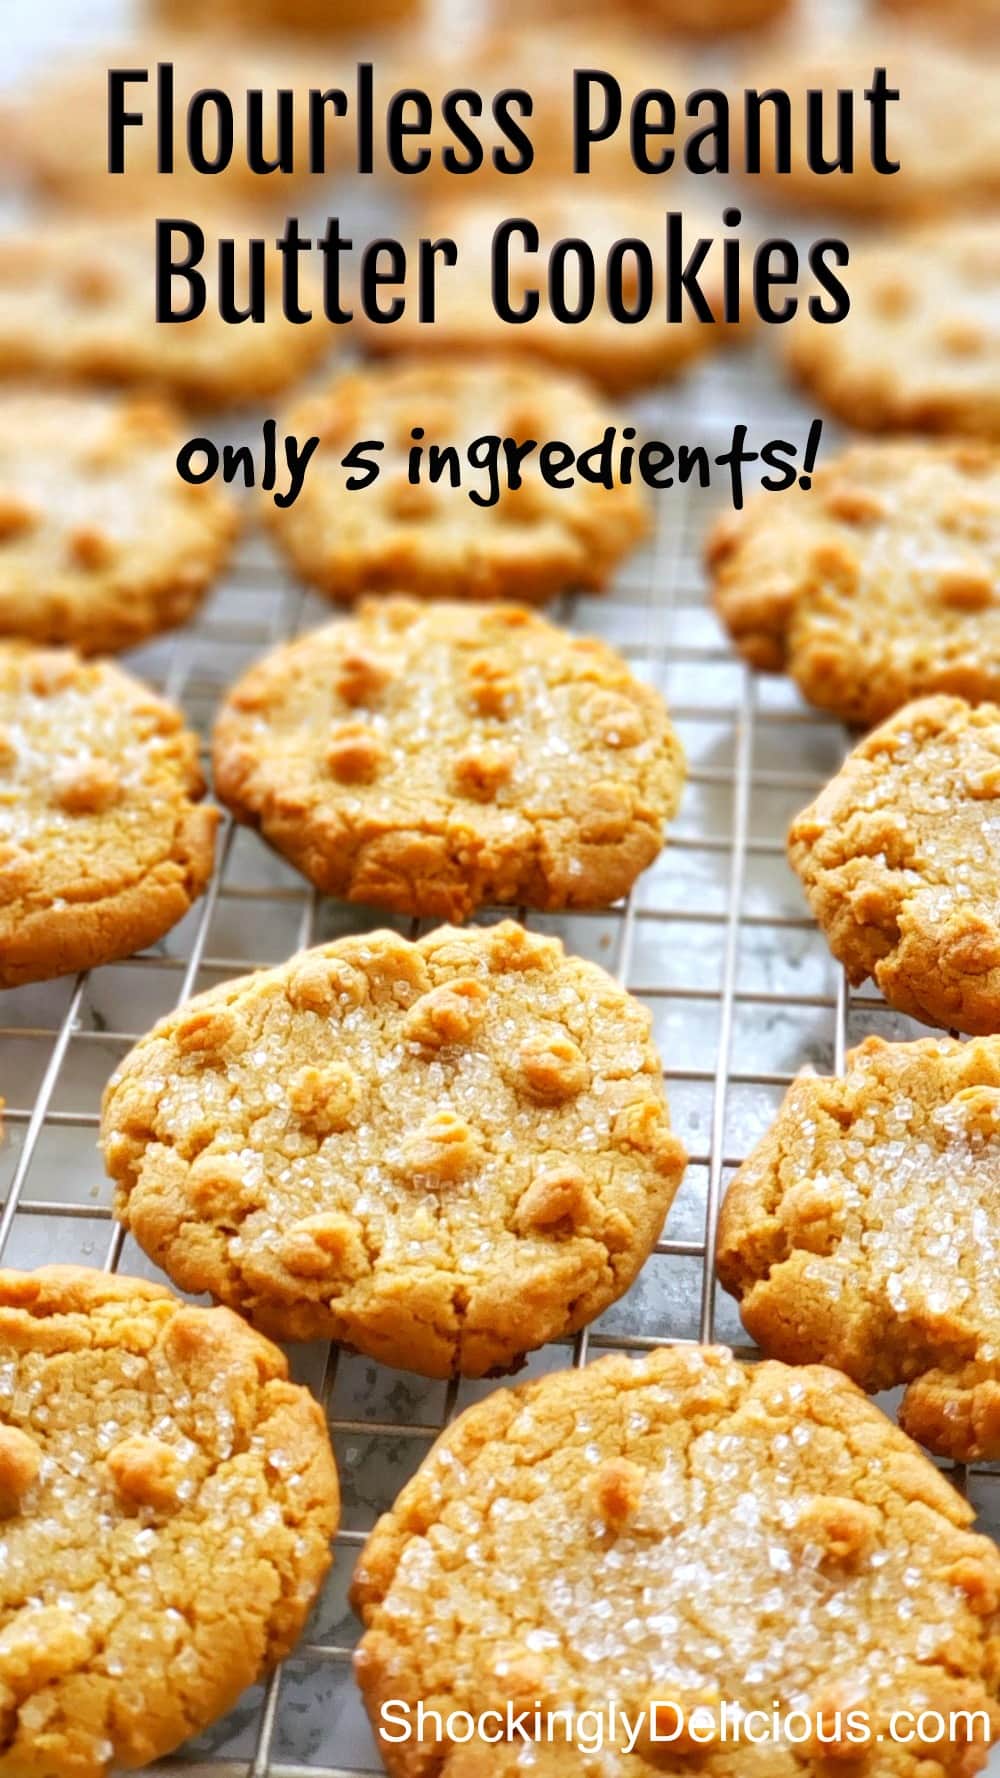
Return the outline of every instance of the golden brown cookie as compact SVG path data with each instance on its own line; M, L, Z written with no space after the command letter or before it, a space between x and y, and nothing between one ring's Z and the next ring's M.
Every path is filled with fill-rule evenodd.
M754 66L744 70L743 84L760 90L788 92L792 102L791 172L775 172L775 109L767 105L761 112L761 169L751 177L754 187L784 200L823 210L839 209L897 218L994 203L1000 195L1000 60L922 34L917 28L882 22L835 37L802 33L755 52ZM810 91L823 93L825 130L820 151L828 162L837 159L836 101L838 92L852 92L855 110L853 168L815 174L807 164L807 95ZM900 166L896 173L878 172L870 150L871 123L865 96L879 67L886 68L886 85L902 96L886 104L887 157ZM856 286L853 268L862 255L852 253L851 291ZM877 255L885 244L880 240L870 251Z
M757 667L788 670L809 701L855 724L872 724L924 692L952 692L974 699L1000 697L1000 453L983 444L895 442L859 444L819 467L808 490L755 496L740 513L725 514L710 536L707 554L716 607L742 654Z
M99 227L51 213L36 219L30 229L0 239L0 376L38 375L65 380L142 386L195 405L240 405L287 388L336 341L336 332L321 319L297 327L283 318L280 303L280 271L273 253L267 261L268 319L260 323L229 324L219 315L214 277L217 231L198 211L208 244L202 266L209 284L205 314L189 322L155 322L155 220L145 217L105 218ZM220 229L245 247L247 237L260 231L243 221ZM187 292L177 291L177 303L187 300Z
M515 1778L527 1768L545 1778L654 1778L691 1771L712 1778L826 1778L843 1769L860 1778L961 1778L979 1768L1000 1721L994 1702L1000 1653L1000 1558L991 1540L969 1533L973 1511L916 1447L844 1378L823 1368L744 1367L722 1348L656 1350L637 1361L620 1355L489 1396L451 1424L371 1536L355 1573L351 1596L365 1626L355 1668L391 1778L441 1771L451 1778ZM420 1747L400 1734L421 1700L447 1722L454 1712L525 1711L527 1747L515 1730L490 1748L457 1745L463 1718L455 1714L454 1738L436 1738L432 1717ZM905 1708L982 1710L985 1723L938 1743L892 1744L888 1717ZM595 1718L608 1724L610 1699L621 1714L602 1745L594 1737ZM871 1737L867 1747L851 1743L848 1709Z
M331 32L364 34L413 19L424 10L425 0L213 0L212 16L215 26L229 21L243 29L302 31L319 37ZM157 12L168 21L199 28L204 23L205 9L203 0L156 0Z
M651 25L704 37L754 28L771 22L789 9L793 0L698 0L693 4L688 0L633 0L633 10Z
M538 359L584 375L611 391L622 391L672 376L697 358L730 342L753 317L744 296L740 324L723 321L723 265L719 220L684 203L682 249L685 263L703 237L713 241L698 283L715 319L701 320L686 301L677 320L666 319L668 254L663 196L646 190L606 190L583 179L531 188L531 202L512 212L511 196L455 197L432 205L421 224L420 235L454 240L459 251L456 266L440 269L434 324L420 323L413 289L405 290L408 305L398 321L381 325L359 316L358 323L366 348L374 353L427 352L482 356L507 352ZM549 301L548 268L553 249L566 240L583 242L586 266L593 255L595 290L589 313L577 323L556 318ZM538 293L538 312L523 324L504 321L496 313L490 257L497 227L521 212L538 230L539 250L529 253L520 234L510 236L508 273L499 280L499 293L517 312ZM607 294L607 269L610 260L621 269L612 273L624 310L640 313L635 250L614 252L621 241L637 241L648 250L653 298L644 319L624 322L611 311ZM565 299L571 313L578 302L578 252L568 251Z
M224 563L236 528L236 508L210 485L192 486L179 479L175 458L185 436L172 412L148 400L16 390L0 394L0 634L24 637L40 643L71 643L87 654L128 648L187 619Z
M158 940L180 920L205 887L212 869L217 811L200 803L204 790L196 738L184 728L180 713L110 662L85 662L71 650L41 650L19 642L0 644L0 988L74 972L133 954Z
M882 5L911 23L915 15L935 33L957 34L969 42L972 47L981 53L985 45L995 44L1000 38L1000 0L958 0L946 7L941 5L939 0L881 0Z
M327 1571L339 1509L337 1480L323 1413L305 1389L290 1384L284 1355L226 1310L189 1307L157 1284L54 1265L32 1273L0 1272L0 1722L0 1778L105 1778L113 1766L145 1766L228 1710L245 1688L291 1651Z
M211 1292L276 1337L339 1339L384 1362L432 1376L479 1375L516 1366L525 1351L584 1326L628 1288L654 1244L685 1167L684 1151L672 1134L648 1013L595 965L564 954L560 943L507 922L490 928L442 928L414 944L387 930L337 941L200 996L163 1021L137 1046L109 1082L103 1108L103 1149L124 1224L181 1288Z
M230 33L165 36L161 32L61 61L0 107L0 121L5 147L5 165L61 202L140 207L159 215L201 216L206 192L236 202L285 204L297 181L294 174L254 171L247 156L248 89L261 91L262 151L268 161L278 157L277 93L284 88L295 95L290 139L300 177L309 153L308 91L318 80L314 59L300 46L272 39L264 46L247 38L241 45ZM185 128L193 95L204 89L221 89L232 105L234 148L229 164L210 174L194 170L186 152ZM109 69L148 72L148 81L131 80L125 89L125 110L141 115L143 122L124 129L125 172L112 175L108 169ZM169 62L173 69L176 138L173 173L158 173L157 66ZM204 148L210 159L218 153L217 108L208 104L204 114ZM345 161L349 147L345 133L330 128L325 138L333 167ZM325 68L323 87L341 83L348 70ZM217 3L212 24L220 22Z
M1000 224L991 217L947 220L934 227L909 230L853 249L849 277L851 313L836 325L819 325L802 309L785 332L789 366L807 388L846 423L864 429L966 434L1000 442Z
M610 489L578 479L572 488L547 486L539 470L537 451L523 463L521 489L508 488L503 454L493 468L470 468L466 455L471 442L492 435L517 442L565 440L578 454L600 444L607 427L619 424L580 382L539 368L501 361L445 365L421 360L344 374L291 410L280 423L281 431L321 440L295 503L283 509L266 502L276 539L301 574L333 599L350 600L367 591L392 590L424 597L545 600L571 588L601 589L621 558L647 530L647 510L639 488L618 482ZM347 489L342 457L359 440L382 440L386 448L378 452L379 480L369 489ZM448 474L432 484L427 477L433 449L457 450L465 484L455 488ZM407 469L415 428L421 435L420 482L411 486Z
M745 1325L767 1354L795 1363L832 1362L871 1392L907 1384L900 1422L931 1449L961 1461L1000 1458L1000 1363L998 1359L997 1251L1000 1246L1000 1040L981 1037L966 1043L940 1038L896 1045L871 1036L848 1056L845 1079L804 1074L792 1085L772 1129L734 1177L722 1214L718 1251L719 1278L739 1300Z
M965 700L939 697L911 703L860 743L816 801L792 822L788 838L789 859L803 882L813 912L854 985L871 975L892 1007L924 1022L978 1034L1000 1033L1000 920L998 916L997 837L1000 827L1000 729L1000 708L990 703L972 707Z
M213 750L216 794L325 893L406 913L461 920L486 903L549 909L610 904L625 894L663 845L665 823L676 811L683 775L683 754L659 694L633 678L622 658L602 642L569 635L520 607L398 599L362 601L356 614L280 647L249 670L230 693L216 723Z

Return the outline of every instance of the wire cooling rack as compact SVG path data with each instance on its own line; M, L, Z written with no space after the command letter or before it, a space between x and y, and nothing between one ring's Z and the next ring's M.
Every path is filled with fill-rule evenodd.
M734 657L706 601L700 556L704 533L728 492L688 487L657 496L655 535L604 597L564 600L554 615L576 631L604 636L666 695L690 762L684 799L666 849L624 905L593 914L528 919L611 970L652 1012L676 1129L690 1152L689 1169L654 1254L628 1295L574 1341L532 1354L522 1376L585 1362L607 1350L639 1352L661 1343L722 1339L751 1357L734 1305L714 1287L712 1256L719 1205L732 1172L770 1123L787 1086L802 1064L838 1071L847 1048L872 1030L902 1040L921 1033L869 991L851 994L809 915L783 854L786 823L838 766L848 742L843 730L807 709L786 680L756 677ZM224 823L211 889L180 926L152 951L91 974L0 995L0 1089L7 1101L0 1165L0 1261L21 1267L66 1260L157 1275L112 1219L111 1192L95 1148L101 1088L137 1036L188 994L327 938L387 922L383 915L321 900L254 835ZM341 1476L344 1512L333 1572L299 1649L267 1683L248 1694L232 1714L157 1769L176 1778L356 1778L382 1769L350 1670L358 1629L345 1600L359 1545L454 1413L499 1384L435 1384L315 1345L292 1350L293 1370L325 1403ZM131 656L128 665L177 701L203 736L224 688L263 650L330 615L328 607L290 582L259 531L249 530L231 572L192 626ZM760 349L717 357L684 383L636 405L632 417L669 442L727 443L734 419L752 421L754 438L804 437L809 418ZM4 72L10 78L43 44L113 36L128 11L121 0L51 0L51 6L5 19ZM1000 1465L955 1475L994 1534L1000 1526Z
M605 597L565 600L555 615L575 630L603 635L666 695L689 760L688 786L665 852L624 904L595 914L527 918L613 971L653 1014L675 1124L691 1155L688 1173L655 1252L629 1294L572 1344L550 1346L528 1360L528 1376L611 1351L641 1351L660 1343L723 1339L750 1355L733 1304L714 1288L712 1254L718 1208L728 1177L770 1122L788 1083L804 1062L830 1072L869 1030L903 1039L919 1032L870 993L849 994L783 857L786 823L837 767L846 746L844 731L805 708L788 681L754 676L733 656L706 601L700 557L705 528L729 496L690 488L658 495L656 535ZM133 1041L180 998L248 969L280 960L299 946L385 922L382 914L321 900L253 834L224 824L211 889L179 928L152 951L82 977L0 994L0 1085L8 1103L0 1162L0 1258L12 1266L71 1260L156 1275L112 1220L110 1191L95 1150L100 1088ZM496 1384L435 1384L314 1346L293 1351L294 1372L318 1392L327 1409L343 1484L344 1514L334 1572L301 1647L272 1680L164 1768L189 1778L352 1778L381 1769L349 1667L356 1626L345 1600L357 1549L451 1415ZM129 665L179 702L203 734L224 688L264 649L329 615L329 607L289 582L260 532L250 530L232 572L192 626L133 655ZM644 428L671 441L727 441L734 417L752 415L755 436L804 437L808 419L760 350L723 357L636 410ZM1000 1521L1000 1469L956 1476L988 1520Z

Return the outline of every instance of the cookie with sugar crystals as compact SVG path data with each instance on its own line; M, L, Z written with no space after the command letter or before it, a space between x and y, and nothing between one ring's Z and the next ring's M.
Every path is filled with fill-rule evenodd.
M187 619L224 563L236 528L236 507L211 485L189 486L178 477L175 457L185 436L172 412L149 400L16 389L0 393L0 635L18 636L40 643L70 643L88 654L126 649Z
M912 23L896 26L885 20L839 36L796 33L756 51L740 85L789 93L792 107L791 171L775 172L775 110L767 104L761 114L761 171L751 176L753 186L785 202L899 220L978 204L988 207L1000 198L1000 60L921 33ZM825 129L821 147L826 161L838 159L837 94L851 92L855 112L853 165L849 171L813 172L807 161L807 94L822 93ZM895 173L879 172L872 162L867 93L877 68L886 68L886 86L902 95L886 104L886 155L900 166ZM854 251L846 281L853 295L856 285ZM840 325L819 330L837 333Z
M541 602L571 588L602 588L617 563L648 529L647 509L640 489L617 482L611 489L578 479L573 488L548 486L539 471L537 451L523 462L521 489L509 489L502 456L496 472L500 482L497 502L488 508L470 500L470 488L480 500L492 497L491 472L467 465L469 443L490 434L525 441L565 440L579 453L599 445L608 426L618 424L585 385L572 378L506 361L446 365L416 361L345 373L298 403L281 422L282 430L321 441L294 505L280 510L269 499L265 508L278 543L300 573L334 599L349 600L362 593L389 590L432 598L508 598ZM383 440L378 481L368 490L347 490L341 456L360 439ZM458 451L465 486L454 487L448 474L432 484L427 478L428 453L435 447ZM414 427L422 431L421 483L410 485L407 465Z
M823 1778L840 1769L887 1778L959 1778L981 1767L986 1743L1000 1731L995 1702L1000 1558L991 1539L971 1534L972 1509L915 1446L844 1378L822 1367L740 1366L724 1348L701 1348L612 1357L489 1396L449 1426L367 1541L353 1580L352 1599L365 1627L355 1669L391 1778L437 1770L513 1778L528 1766L544 1778L644 1778L693 1771L715 1778ZM500 1739L482 1764L482 1744L457 1745L463 1713L506 1712L508 1703L530 1724L557 1711L552 1731ZM888 1723L904 1699L911 1710L982 1711L949 1741L894 1743ZM453 1740L437 1739L431 1717L418 1751L398 1733L422 1700L457 1725ZM852 1744L847 1714L853 1708L872 1735L867 1749ZM594 1722L607 1725L609 1696L617 1709L614 1732L598 1747ZM778 1718L777 1735L752 1745L759 1722ZM630 1751L624 1717L639 1736Z
M908 441L864 442L819 465L810 490L756 496L738 513L724 515L710 535L707 556L717 609L738 648L753 665L769 669L785 667L810 701L852 723L872 724L921 694L949 692L975 699L1000 698L1000 453L985 444Z
M585 375L610 391L623 391L672 376L708 352L732 341L753 318L744 292L739 323L723 322L723 261L718 220L678 200L683 216L683 254L685 262L702 237L714 241L699 274L699 285L715 319L702 322L686 300L679 320L666 320L666 205L645 190L601 189L583 180L532 186L532 201L525 213L539 229L539 251L528 253L517 234L510 240L509 275L501 281L515 312L538 291L540 308L533 318L518 324L501 321L495 309L491 285L491 253L495 230L512 215L495 196L455 197L432 204L422 222L420 234L454 239L458 247L457 264L440 272L434 325L421 323L411 294L399 321L380 326L359 315L357 324L367 349L376 354L427 352L479 357L508 352ZM590 313L578 322L559 321L548 308L547 267L554 248L565 239L582 239L595 261L595 297ZM618 242L638 241L651 255L653 299L645 318L627 323L613 315L606 296L605 266ZM636 253L626 245L619 255L622 302L637 314L640 292ZM566 297L571 306L577 302L576 256L567 258Z
M277 1338L333 1337L382 1361L431 1376L479 1375L516 1366L525 1351L584 1326L627 1289L654 1245L684 1169L684 1152L671 1132L660 1063L650 1041L650 1015L598 967L564 953L560 943L507 922L487 928L443 928L414 943L386 930L333 942L200 996L159 1023L118 1068L105 1093L101 1139L123 1223L182 1289L211 1292Z
M721 1282L738 1298L745 1325L767 1355L795 1363L832 1362L871 1392L906 1384L900 1424L937 1453L963 1461L1000 1459L1000 1319L996 1291L996 1259L1000 1238L1000 1039L979 1037L967 1043L937 1038L902 1044L870 1037L848 1056L845 1078L802 1075L790 1088L776 1122L731 1182L720 1224L718 1265Z
M659 694L633 677L623 659L603 642L572 636L521 607L391 599L362 601L355 614L284 645L253 666L229 693L216 722L213 745L215 792L240 820L254 827L324 893L413 915L463 920L482 904L521 905L547 910L606 905L622 897L662 848L665 823L677 809L683 776L683 753Z
M240 1694L293 1649L327 1570L339 1515L337 1478L323 1414L306 1390L289 1382L285 1356L226 1310L190 1307L157 1284L67 1265L30 1272L0 1271L0 1694L3 1700L2 1778L106 1778L112 1767L136 1767L162 1756L231 1708Z
M802 310L786 329L785 348L789 366L805 387L847 424L866 430L908 430L931 434L954 433L1000 442L1000 223L991 216L961 217L906 231L861 246L852 252L850 272L851 311L836 325L818 325Z
M995 835L1000 828L1000 706L970 706L965 700L937 697L910 703L858 745L814 803L792 822L788 838L789 859L803 882L812 910L853 984L872 976L891 1006L924 1022L978 1034L1000 1033L1000 926Z
M130 955L162 938L186 913L205 887L212 870L217 811L201 802L205 787L198 761L198 744L177 710L109 661L85 662L71 650L42 650L17 642L0 644L0 988L83 970Z
M156 323L154 301L155 234L152 218L134 216L102 218L101 228L49 212L26 231L7 233L0 242L0 377L35 375L65 381L142 386L197 406L242 404L285 390L335 343L335 331L320 319L297 327L281 314L280 270L272 256L267 262L268 319L260 323L228 324L219 314L211 287L203 316L185 323ZM204 269L212 267L218 235L228 236L227 226L204 223L207 244ZM235 221L231 233L238 243L255 230Z

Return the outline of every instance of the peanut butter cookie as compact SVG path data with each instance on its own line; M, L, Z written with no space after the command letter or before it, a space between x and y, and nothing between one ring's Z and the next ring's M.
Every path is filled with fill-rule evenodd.
M871 1392L907 1384L900 1423L935 1452L963 1461L1000 1458L1000 1321L996 1285L1000 1230L1000 1041L931 1039L896 1045L871 1036L848 1056L845 1079L802 1075L790 1088L774 1126L733 1179L721 1218L717 1265L724 1286L739 1298L744 1324L768 1355L794 1362L832 1362Z
M191 487L176 474L176 454L185 436L170 411L147 400L33 391L0 393L0 633L44 643L71 643L87 654L128 648L187 619L224 563L236 526L235 507L208 484Z
M362 35L412 18L424 11L426 0L213 0L212 17L216 25L229 21L243 30L256 29L306 32L318 38L329 33L357 32ZM206 11L202 0L156 0L156 9L163 18L187 26L202 27Z
M284 1355L226 1310L189 1307L154 1283L55 1265L32 1273L0 1272L0 1724L0 1778L105 1778L112 1768L145 1766L231 1708L243 1690L292 1650L329 1565L339 1506L336 1474L322 1411L304 1389L290 1384Z
M326 893L415 915L462 919L487 902L545 909L606 905L622 896L662 848L664 824L677 808L683 773L683 755L660 696L633 678L622 658L602 642L571 636L521 607L363 600L356 614L279 648L252 668L228 695L214 732L216 794Z
M524 211L538 230L538 251L529 251L518 232L509 239L508 270L501 279L502 294L517 313L538 294L537 313L517 323L501 319L494 304L490 260L497 226L511 218L511 196L454 197L431 204L421 224L420 234L454 239L458 248L458 263L442 272L434 324L421 323L411 288L404 313L393 324L377 324L359 315L357 324L367 349L375 354L428 352L481 356L507 352L538 359L586 376L610 391L625 391L675 375L699 357L731 341L753 316L745 299L740 323L723 321L723 260L718 222L684 202L681 250L685 262L702 237L713 241L698 280L714 319L701 320L687 301L677 319L667 320L665 205L643 190L603 189L584 180L531 187L531 202ZM577 260L594 261L594 298L587 314L572 322L557 318L546 296L549 258L562 242L582 242L581 250L567 250L566 298L569 309L577 305ZM651 302L645 315L630 322L614 314L608 300L607 283L620 284L622 309L639 316L641 291L634 241L647 251L652 285Z
M989 703L973 707L963 700L938 697L909 704L860 743L816 801L792 823L788 838L789 859L803 881L812 910L854 985L872 975L891 1006L924 1022L982 1035L1000 1032L1000 922L996 875L997 835L1000 830L1000 708Z
M154 299L155 237L153 219L135 216L101 218L101 226L48 214L35 220L30 230L0 238L0 376L39 375L53 379L142 386L195 405L243 404L286 389L331 347L335 332L321 320L297 327L283 318L280 308L280 270L273 256L267 262L268 319L260 323L228 324L221 316L211 289L203 316L172 324L156 323ZM214 225L205 224L207 264L218 251ZM233 225L233 238L246 239L246 221Z
M382 1361L430 1376L478 1375L516 1365L524 1351L583 1326L626 1290L653 1246L684 1169L684 1153L672 1133L648 1014L595 965L564 955L561 944L508 923L482 929L443 928L414 944L387 930L338 941L202 995L156 1026L108 1082L103 1109L103 1151L126 1227L182 1288L211 1292L277 1337L339 1339Z
M789 9L792 0L698 0L698 4L692 5L689 0L632 0L632 10L649 24L673 31L679 31L710 38L723 33L751 29L771 22Z
M922 693L951 692L977 699L1000 697L1000 453L985 444L894 442L859 444L819 467L810 490L756 496L741 513L727 514L714 528L707 553L716 606L741 654L763 669L786 667L808 700L851 723L871 725Z
M1000 1638L1000 1558L991 1540L971 1533L972 1509L915 1446L844 1378L824 1368L744 1367L722 1348L657 1350L637 1361L620 1356L491 1395L451 1424L369 1539L354 1576L352 1598L365 1626L355 1668L390 1775L512 1778L529 1768L541 1778L648 1778L691 1771L717 1778L824 1778L844 1768L860 1778L962 1778L980 1769L1000 1720L994 1703ZM952 1740L892 1742L889 1718L906 1709L983 1712ZM404 1740L400 1728L415 1724L418 1700L455 1722L454 1738ZM484 1733L501 1732L485 1759L482 1742L461 1746L462 1712L485 1713ZM619 1713L599 1746L594 1723L608 1725L610 1699ZM523 1729L502 1734L509 1707Z
M882 5L902 16L911 24L916 15L926 21L928 28L938 34L942 32L959 35L966 40L980 53L988 46L994 47L1000 39L1000 0L957 0L945 7L940 0L882 0Z
M129 955L159 939L180 920L204 888L212 869L217 811L198 802L204 792L196 742L177 711L110 662L84 662L73 651L43 651L22 643L0 643L0 988L74 972Z
M921 33L910 18L896 27L884 18L864 29L855 28L834 38L812 30L755 52L753 66L743 71L746 86L789 93L792 103L791 172L775 171L773 108L763 108L760 172L752 174L753 187L786 201L821 209L884 215L893 221L965 206L994 204L1000 195L1000 60ZM853 166L816 174L807 160L807 95L811 93L823 94L825 132L821 147L827 161L838 159L838 134L833 119L838 94L850 92L855 110ZM879 171L869 148L870 127L865 96L879 67L886 68L886 85L902 96L886 104L886 159L899 163L896 173ZM865 250L852 251L848 284L854 296L858 283L856 271ZM868 252L879 256L886 243L882 238ZM819 328L820 333L840 332L837 326ZM941 267L946 266L947 252L941 247Z
M614 419L576 379L500 361L449 366L421 361L343 375L296 406L281 423L286 432L322 440L293 506L265 505L278 542L301 573L334 599L350 600L365 591L393 590L425 597L547 599L571 587L602 588L618 562L648 528L646 508L639 489L619 482L609 489L579 479L572 488L548 486L539 472L537 451L523 463L521 488L509 489L503 457L496 470L470 468L465 457L471 442L492 435L522 443L564 440L578 453L598 445ZM359 440L382 440L386 448L378 453L379 479L369 490L348 490L340 456ZM467 485L455 487L447 473L433 484L428 480L428 452L452 448L459 453ZM421 481L411 486L406 469L415 429L420 433ZM493 506L479 504L496 495Z
M786 351L791 369L820 400L849 425L863 429L965 434L1000 442L1000 224L991 217L958 218L883 238L852 251L850 273L851 311L836 325L817 325L803 309L786 329ZM1000 98L993 98L994 122L1000 128Z

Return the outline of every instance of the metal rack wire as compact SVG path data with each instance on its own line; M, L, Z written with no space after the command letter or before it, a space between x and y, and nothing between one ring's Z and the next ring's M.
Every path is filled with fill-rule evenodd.
M627 566L610 596L565 601L557 615L574 629L607 636L666 694L689 756L688 786L668 847L625 904L591 915L531 919L611 969L653 1012L676 1125L691 1154L687 1177L654 1255L629 1295L570 1345L550 1347L528 1360L529 1375L611 1350L638 1352L665 1341L727 1340L748 1351L733 1307L714 1287L712 1257L717 1213L727 1178L768 1123L793 1073L807 1060L822 1069L842 1068L846 1047L872 1029L904 1038L917 1032L871 993L849 994L807 912L783 857L786 821L836 767L846 745L842 730L809 712L786 681L758 679L735 659L706 604L699 557L704 530L724 495L687 488L660 496L653 543ZM0 1161L0 1260L21 1266L68 1258L145 1273L151 1268L115 1223L94 1146L101 1084L134 1039L158 1016L190 993L324 937L384 922L382 915L322 901L256 838L224 823L211 890L179 929L153 951L79 979L10 992L0 999L0 1082L8 1102ZM326 1404L344 1486L345 1511L335 1572L302 1646L270 1683L163 1769L192 1778L354 1778L380 1769L349 1670L355 1626L345 1601L350 1570L366 1532L453 1414L492 1385L428 1383L309 1346L293 1354L294 1367ZM204 732L223 687L262 649L329 615L327 607L289 583L259 535L250 533L232 573L192 626L133 656L133 667L179 702ZM765 357L724 357L642 407L642 424L667 439L724 439L735 413L787 434L802 421ZM1000 1518L1000 1474L994 1466L968 1477L969 1492L987 1517Z

